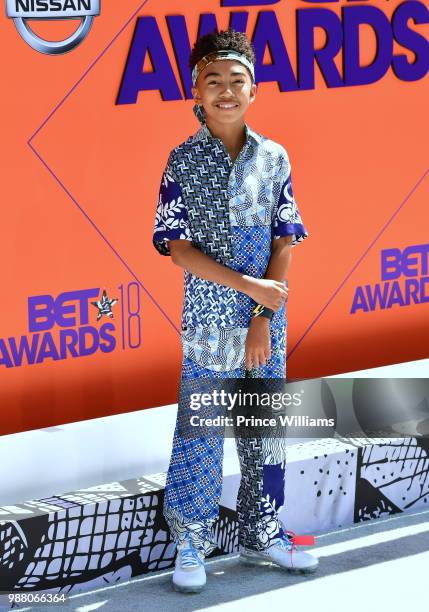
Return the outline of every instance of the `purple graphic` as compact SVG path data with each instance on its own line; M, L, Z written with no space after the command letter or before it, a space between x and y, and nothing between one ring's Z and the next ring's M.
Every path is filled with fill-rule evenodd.
M429 244L407 246L403 251L397 248L382 249L381 254L381 280L385 282L357 287L350 312L353 314L360 310L368 312L378 309L389 309L395 306L408 306L412 304L421 304L429 302L429 285L428 266ZM402 282L397 280L402 278Z

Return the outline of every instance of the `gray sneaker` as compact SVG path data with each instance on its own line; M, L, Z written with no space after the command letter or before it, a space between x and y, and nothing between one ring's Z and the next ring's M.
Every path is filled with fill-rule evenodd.
M206 576L204 562L204 553L196 549L190 540L187 539L177 545L177 555L175 563L175 569L173 574L172 583L175 590L180 592L197 593L202 590L206 583Z
M318 559L309 553L298 549L296 545L285 534L285 536L274 539L269 547L261 551L252 550L245 547L240 547L240 557L246 564L253 565L258 565L273 564L292 573L311 573L315 572L318 566Z

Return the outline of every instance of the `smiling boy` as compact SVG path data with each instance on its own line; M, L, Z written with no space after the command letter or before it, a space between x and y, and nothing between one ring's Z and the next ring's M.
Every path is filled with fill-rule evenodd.
M308 236L292 192L290 164L286 150L279 144L252 130L244 121L245 113L256 98L253 48L245 34L230 29L209 34L197 40L190 57L193 84L194 112L202 125L195 134L171 151L161 182L153 240L155 248L163 255L170 255L174 263L184 269L184 301L182 315L182 343L183 349L182 382L199 378L241 378L249 374L258 378L286 378L286 307L288 292L285 282L291 259L291 248ZM165 491L164 515L179 549L172 583L178 591L200 591L206 582L204 559L216 546L211 530L217 518L222 485L223 438L217 437L187 438L180 436L177 421ZM298 550L278 519L278 511L284 502L284 455L281 444L272 439L236 438L242 480L237 498L237 514L241 558L257 563L269 561L287 570L314 571L318 562L311 554Z

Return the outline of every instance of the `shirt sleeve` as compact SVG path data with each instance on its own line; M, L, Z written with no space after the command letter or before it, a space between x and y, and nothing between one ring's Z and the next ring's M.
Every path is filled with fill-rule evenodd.
M297 203L294 196L292 187L291 166L286 151L283 156L280 172L282 178L281 189L279 199L275 208L272 225L272 236L274 239L289 235L294 236L291 245L294 246L308 237L308 233L303 223Z
M192 240L191 233L189 226L187 213L183 198L182 191L180 184L176 181L169 161L163 173L159 191L159 197L156 212L155 224L153 236L153 244L160 254L165 255L170 255L169 240L179 239Z

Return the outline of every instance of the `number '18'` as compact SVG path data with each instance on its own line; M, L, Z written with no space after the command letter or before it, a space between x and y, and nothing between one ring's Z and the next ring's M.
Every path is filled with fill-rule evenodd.
M122 335L122 348L138 348L141 344L141 328L140 305L140 288L137 282L130 282L125 289L122 283L119 287L121 294Z

